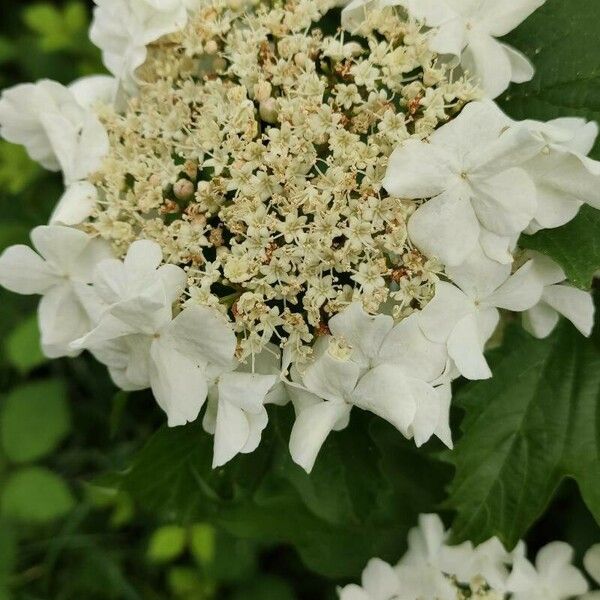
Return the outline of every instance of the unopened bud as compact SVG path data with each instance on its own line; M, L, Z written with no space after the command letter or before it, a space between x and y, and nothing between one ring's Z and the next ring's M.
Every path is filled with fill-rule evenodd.
M260 117L266 122L273 124L277 122L278 113L276 100L271 97L266 100L260 103L259 108Z
M204 49L206 54L211 55L213 55L217 53L218 49L218 45L216 41L214 40L209 40L205 45Z
M185 200L190 198L194 194L195 188L194 184L190 181L186 179L180 179L173 185L173 191L176 198L180 200Z
M254 95L257 101L262 102L266 101L271 96L272 88L271 84L266 81L261 81L254 86Z

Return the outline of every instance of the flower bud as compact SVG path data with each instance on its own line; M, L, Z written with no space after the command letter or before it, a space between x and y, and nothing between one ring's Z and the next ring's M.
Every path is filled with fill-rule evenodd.
M266 100L260 103L259 108L259 112L261 119L268 123L272 124L277 122L278 112L278 108L276 100L271 97Z
M195 186L192 182L187 179L182 178L175 183L173 187L173 191L176 198L180 200L184 200L188 199L193 195L195 190Z

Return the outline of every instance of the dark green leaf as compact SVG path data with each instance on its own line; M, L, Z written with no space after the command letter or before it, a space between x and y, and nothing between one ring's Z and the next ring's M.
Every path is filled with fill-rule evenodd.
M4 486L1 493L1 502L2 512L4 516L34 523L43 523L62 517L74 507L74 499L69 489L63 480L49 470L39 467L28 467L13 473Z
M123 485L144 508L176 514L181 519L206 521L242 538L291 544L296 548L309 568L332 577L356 576L370 557L379 556L393 560L400 555L408 529L413 526L419 512L432 510L441 497L446 474L445 467L433 460L384 422L375 422L366 414L356 411L348 429L330 436L310 477L291 461L287 447L290 426L289 409L275 409L259 450L248 456L239 456L223 469L211 470L212 438L203 432L199 424L160 431L138 456L132 468L125 476Z
M569 280L578 287L585 289L590 289L594 275L600 268L600 211L588 206L583 206L576 218L569 223L557 229L549 230L543 230L531 236L523 235L520 240L520 245L525 248L532 249L551 257L562 266Z
M446 506L458 512L452 527L457 540L471 540L476 543L495 535L512 548L545 509L559 484L566 476L575 479L589 509L600 522L600 362L600 351L593 341L584 339L570 324L562 323L556 332L546 340L536 340L516 326L509 329L503 347L490 354L489 360L494 376L491 380L471 383L460 390L454 401L467 412L462 426L463 436L449 455L457 470Z
M66 398L66 388L61 380L46 380L24 385L15 389L7 396L1 413L0 434L3 448L8 458L15 462L25 462L37 459L51 452L63 439L70 429L70 415Z

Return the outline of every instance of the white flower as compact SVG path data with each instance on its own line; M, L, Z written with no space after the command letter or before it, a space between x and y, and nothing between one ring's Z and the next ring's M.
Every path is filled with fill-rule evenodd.
M573 559L573 550L568 544L561 542L553 542L541 549L536 558L535 567L523 556L515 557L512 571L507 583L507 589L512 593L511 600L565 600L579 594L587 593L588 587L587 582L579 570L571 564Z
M90 31L90 40L101 49L104 63L107 68L118 80L128 94L136 93L135 70L145 62L147 51L147 45L170 33L183 29L187 21L187 5L193 7L193 2L182 0L95 0L96 6L93 21Z
M74 343L73 348L89 348L99 360L107 365L115 382L125 389L140 389L151 387L156 400L167 415L169 426L181 425L196 419L206 399L209 383L220 373L231 368L234 358L236 339L232 329L217 310L198 306L188 306L173 319L172 303L179 297L187 278L181 268L171 265L160 266L162 254L159 244L142 239L132 244L124 261L105 260L98 265L94 278L94 289L98 297L98 325L90 333Z
M395 326L391 317L384 315L371 316L364 311L360 303L352 303L346 310L331 319L329 325L333 337L323 338L316 349L316 359L301 373L301 386L291 385L289 391L298 416L290 438L290 451L295 461L310 472L321 446L330 432L345 427L352 405L368 410L387 420L408 438L414 438L419 447L434 434L451 447L451 436L448 424L448 414L450 402L450 387L443 377L447 366L447 354L443 345L428 340L422 333L414 315Z
M484 345L494 331L499 320L499 308L517 311L527 310L538 302L542 293L542 282L533 273L533 262L528 262L511 276L509 265L502 265L487 258L480 250L476 250L460 267L447 268L447 275L456 285L444 282L438 283L434 297L418 316L419 323L425 335L434 342L446 344L449 355L462 375L470 379L484 379L492 376L483 353Z
M280 370L280 353L276 347L269 345L253 360L248 360L235 371L222 373L216 380L209 390L207 408L203 421L203 428L214 436L213 468L223 465L239 453L251 453L259 446L262 432L269 422L265 404L270 403L282 404L286 400L280 395L286 391L279 380Z
M383 185L391 195L409 199L432 198L417 209L409 221L408 228L411 239L425 254L438 257L445 265L459 265L480 242L489 257L504 263L512 261L509 249L516 238L529 224L537 209L534 186L528 175L519 166L538 152L542 144L525 127L517 126L491 101L469 103L457 118L434 132L427 141L409 140L394 151L390 159Z
M31 238L37 253L27 246L19 245L8 247L0 257L0 284L12 291L23 294L42 294L38 312L42 349L51 358L77 354L69 348L71 342L88 332L92 325L87 311L82 303L82 297L86 294L95 266L98 262L111 256L110 247L105 243L75 229L59 226L40 226L31 231Z
M537 253L532 253L532 276L538 279L543 287L543 291L540 301L523 314L523 325L525 329L538 338L544 338L548 336L556 325L559 319L559 314L565 316L585 336L590 336L594 322L594 306L592 297L590 293L576 288L565 283L566 276L563 270L552 259Z
M451 582L444 574L454 574L465 564L471 561L473 550L472 544L467 542L459 546L448 546L446 542L448 535L441 520L437 515L420 515L418 527L411 529L408 535L408 550L397 566L397 570L401 583L401 589L407 598L434 598L441 600L456 600L456 589Z
M362 587L352 584L346 586L339 591L340 600L399 600L404 597L400 595L400 583L397 575L392 567L387 563L379 559L375 558L370 560L362 574Z
M484 0L397 0L416 18L424 21L426 25L436 29L429 43L431 49L440 54L450 54L460 57L461 66L479 79L481 85L489 97L494 98L506 90L511 82L520 83L531 80L534 74L534 67L524 55L512 47L495 39L505 35L515 28L538 8L543 5L545 0L514 0L510 1Z
M586 571L597 584L600 584L600 544L596 544L589 549L584 556L583 562ZM596 600L600 599L600 591L595 591L584 595L580 600Z
M105 129L94 113L80 105L72 91L56 82L48 80L43 80L35 84L21 84L4 91L0 100L0 135L10 142L24 145L30 157L47 169L54 171L62 170L66 186L84 179L91 173L99 169L102 160L109 150L109 142Z
M544 228L554 228L565 224L575 217L581 205L586 202L596 209L600 209L600 163L587 157L595 142L598 132L598 124L577 118L562 118L545 123L534 121L522 121L521 126L527 126L544 144L538 155L525 163L523 167L530 176L536 185L538 205L534 219L527 229L527 233L533 233Z

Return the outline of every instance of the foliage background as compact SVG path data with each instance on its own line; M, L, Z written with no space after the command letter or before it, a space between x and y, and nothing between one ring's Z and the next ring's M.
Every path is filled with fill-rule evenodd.
M330 437L310 479L291 462L285 446L291 419L289 407L271 411L271 425L258 452L217 471L210 470L211 440L197 424L172 431L161 426L164 418L148 393L125 394L116 390L101 366L87 357L47 362L39 350L34 298L19 297L0 290L0 600L134 599L231 600L332 600L336 585L357 577L372 555L395 561L402 553L406 534L420 512L443 510L448 524L454 522L457 539L482 539L497 534L509 545L526 534L531 551L551 540L563 539L575 546L579 555L600 536L593 514L600 516L600 334L586 342L565 323L548 341L538 342L509 324L503 346L489 355L496 374L492 381L457 386L454 430L461 434L452 455L432 443L418 452L384 423L355 412L350 429ZM533 82L512 89L500 102L512 116L547 119L568 114L600 119L600 71L590 56L600 56L600 8L595 0L551 0L512 35L510 41L532 57L539 71ZM50 3L12 0L0 23L0 88L48 77L67 84L81 75L103 71L98 53L86 38L91 6L82 0ZM1 141L0 146L0 249L15 243L27 243L29 229L46 221L63 188L59 176L43 172L17 147ZM568 227L524 239L522 243L551 255L564 266L574 284L587 288L600 264L600 216L586 209Z

